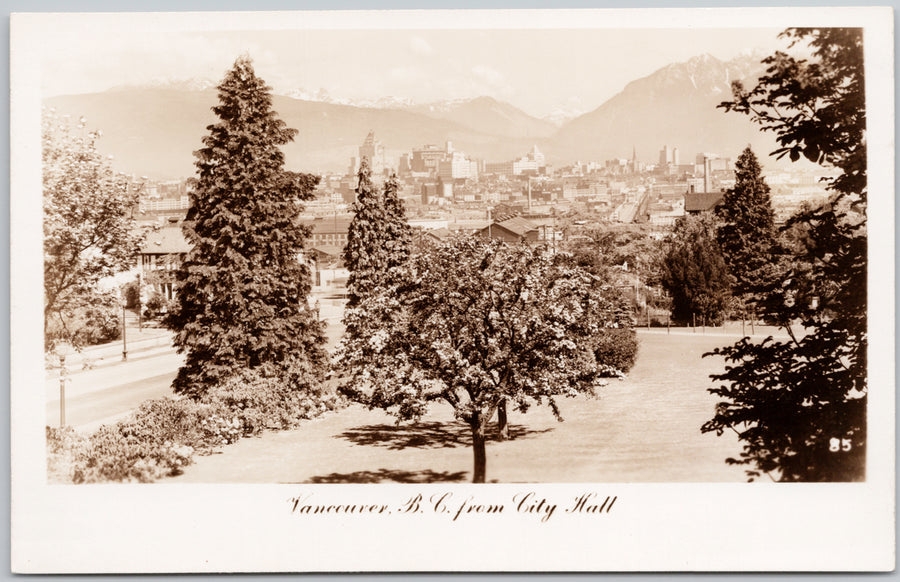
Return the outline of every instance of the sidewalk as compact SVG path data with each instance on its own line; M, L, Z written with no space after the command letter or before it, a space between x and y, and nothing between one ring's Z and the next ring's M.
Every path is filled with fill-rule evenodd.
M750 337L756 339L764 339L771 336L777 339L785 339L789 337L786 331L782 327L763 325L756 325L752 327L748 324L742 328L740 323L729 322L721 326L715 327L711 326L683 327L647 327L637 326L633 328L638 332L644 334L658 334L700 336L714 336L732 338Z
M153 322L146 322L139 328L137 315L129 311L126 316L125 338L104 344L84 347L79 351L72 351L66 355L66 365L70 376L89 370L105 367L123 362L123 349L127 348L127 360L130 361L175 351L172 342L172 332ZM51 355L47 358L46 379L58 378L59 372L55 356Z

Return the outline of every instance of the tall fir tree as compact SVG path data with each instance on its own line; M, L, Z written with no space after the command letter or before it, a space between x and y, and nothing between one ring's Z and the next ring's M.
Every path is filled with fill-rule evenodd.
M662 264L661 283L672 298L672 318L680 323L689 324L693 322L717 325L721 322L730 292L727 268L715 235L715 221L711 215L689 216L684 217L677 222L671 238L666 242Z
M176 392L198 397L236 371L264 366L306 365L318 370L325 362L323 327L308 304L311 281L310 269L301 259L309 232L300 222L301 202L310 199L318 177L283 170L284 156L279 147L291 142L297 130L288 129L273 109L270 88L256 75L249 57L238 58L218 88L219 104L212 109L220 121L207 127L209 134L203 138L204 147L195 153L198 176L192 195L192 205L182 229L192 248L177 272L177 308L168 319L175 332L174 344L187 357L173 384Z
M368 160L363 157L358 172L358 185L356 191L356 200L353 206L354 216L348 228L348 240L343 252L343 262L349 272L348 283L348 307L354 307L378 286L380 276L387 269L386 255L383 250L386 215L382 194L373 186Z
M776 266L772 259L776 251L776 234L769 187L761 175L761 168L754 153L748 145L739 157L735 165L735 187L726 190L723 202L716 210L720 223L717 232L717 239L727 266L732 283L732 292L738 296L744 296L752 301L753 295L769 285L775 274Z
M384 248L387 269L384 274L385 277L391 277L391 270L406 263L410 255L412 242L412 228L407 221L404 205L399 196L399 185L396 175L392 174L389 179L385 182L383 200L385 214L384 235L385 239Z

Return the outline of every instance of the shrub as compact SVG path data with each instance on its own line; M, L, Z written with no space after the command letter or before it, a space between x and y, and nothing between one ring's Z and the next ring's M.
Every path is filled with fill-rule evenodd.
M613 367L624 373L630 371L636 360L639 344L635 330L628 328L606 328L599 339L598 346L595 351L595 356L600 363Z
M218 412L213 406L199 404L187 399L164 398L145 402L128 420L111 425L103 426L86 440L84 445L75 450L72 480L77 483L86 483L110 481L149 482L161 477L179 474L184 466L191 464L194 451L209 451L216 443L217 435L203 427L203 419Z
M202 428L202 421L221 412L217 406L199 404L189 399L175 398L163 398L145 401L130 418L118 424L120 432L127 437L133 437L144 441L160 443L170 441L189 445L196 449L210 449L216 442L216 437Z
M194 453L210 453L215 447L232 443L244 436L257 434L266 428L287 429L337 406L339 401L336 395L323 389L320 376L312 372L311 366L290 362L280 366L269 365L236 374L206 394L201 402L186 398L165 398L146 401L127 419L113 425L104 426L90 436L80 435L71 428L61 429L47 428L48 476L55 481L90 483L107 481L150 482L160 478L179 474L193 459Z
M160 477L178 474L183 466L191 463L194 450L191 446L169 441L146 440L125 433L121 424L103 426L90 437L87 447L78 453L73 478L74 483L87 483L109 481L151 482Z
M45 342L48 346L55 340L64 340L78 346L85 346L101 344L117 340L121 337L121 309L116 298L111 295L98 298L92 303L69 310L64 310L48 320L46 329Z
M122 294L125 299L126 308L133 309L140 305L140 298L141 292L140 287L137 281L132 281L122 286Z
M319 375L314 372L309 364L303 364L298 361L280 366L267 365L253 370L244 370L211 389L203 397L202 402L218 404L236 420L243 433L248 435L257 434L266 428L285 429L296 427L301 421L310 419L338 406L337 395L324 393Z
M71 427L58 428L47 426L46 431L48 475L48 483L70 483L74 480L75 466L75 459L78 450L82 449L86 444L88 437L77 432Z
M166 315L169 302L163 294L159 292L153 292L148 298L144 304L144 317L151 319Z

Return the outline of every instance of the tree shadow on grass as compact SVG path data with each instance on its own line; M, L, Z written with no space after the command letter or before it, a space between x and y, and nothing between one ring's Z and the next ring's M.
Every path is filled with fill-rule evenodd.
M451 482L462 482L467 480L469 474L465 471L453 472L439 472L431 470L409 471L380 469L376 471L358 471L350 473L333 473L321 476L315 476L304 482L311 484L323 484L356 483L365 484L389 482L400 483L428 483Z
M471 429L466 424L459 422L425 422L405 425L383 424L368 425L351 428L336 436L358 445L385 447L392 450L402 450L408 448L444 448L467 447L472 445ZM510 440L533 436L551 431L551 428L538 430L519 425L508 424ZM487 441L498 441L496 430L488 430Z

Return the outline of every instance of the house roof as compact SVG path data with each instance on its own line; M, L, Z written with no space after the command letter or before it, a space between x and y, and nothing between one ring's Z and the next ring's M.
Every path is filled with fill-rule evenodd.
M147 235L145 241L140 250L140 254L183 254L190 251L190 247L182 232L181 226L167 226L151 232Z
M493 224L506 229L511 232L520 236L526 237L527 233L538 229L538 226L532 222L519 216L516 216Z
M429 235L439 240L442 240L450 236L451 234L450 230L446 228L437 228L435 229L431 229L425 232L426 235Z
M684 194L684 208L685 212L702 212L712 210L721 203L725 195L721 192L689 192Z
M481 219L470 220L464 219L463 220L459 220L449 223L448 227L451 232L458 231L477 231L487 227L488 221Z
M353 217L340 217L336 218L332 217L325 218L317 218L313 220L306 220L302 221L304 225L312 227L312 234L347 234Z
M324 244L320 245L314 245L313 250L324 255L328 256L337 257L341 255L343 251L343 249L334 245L328 244Z

